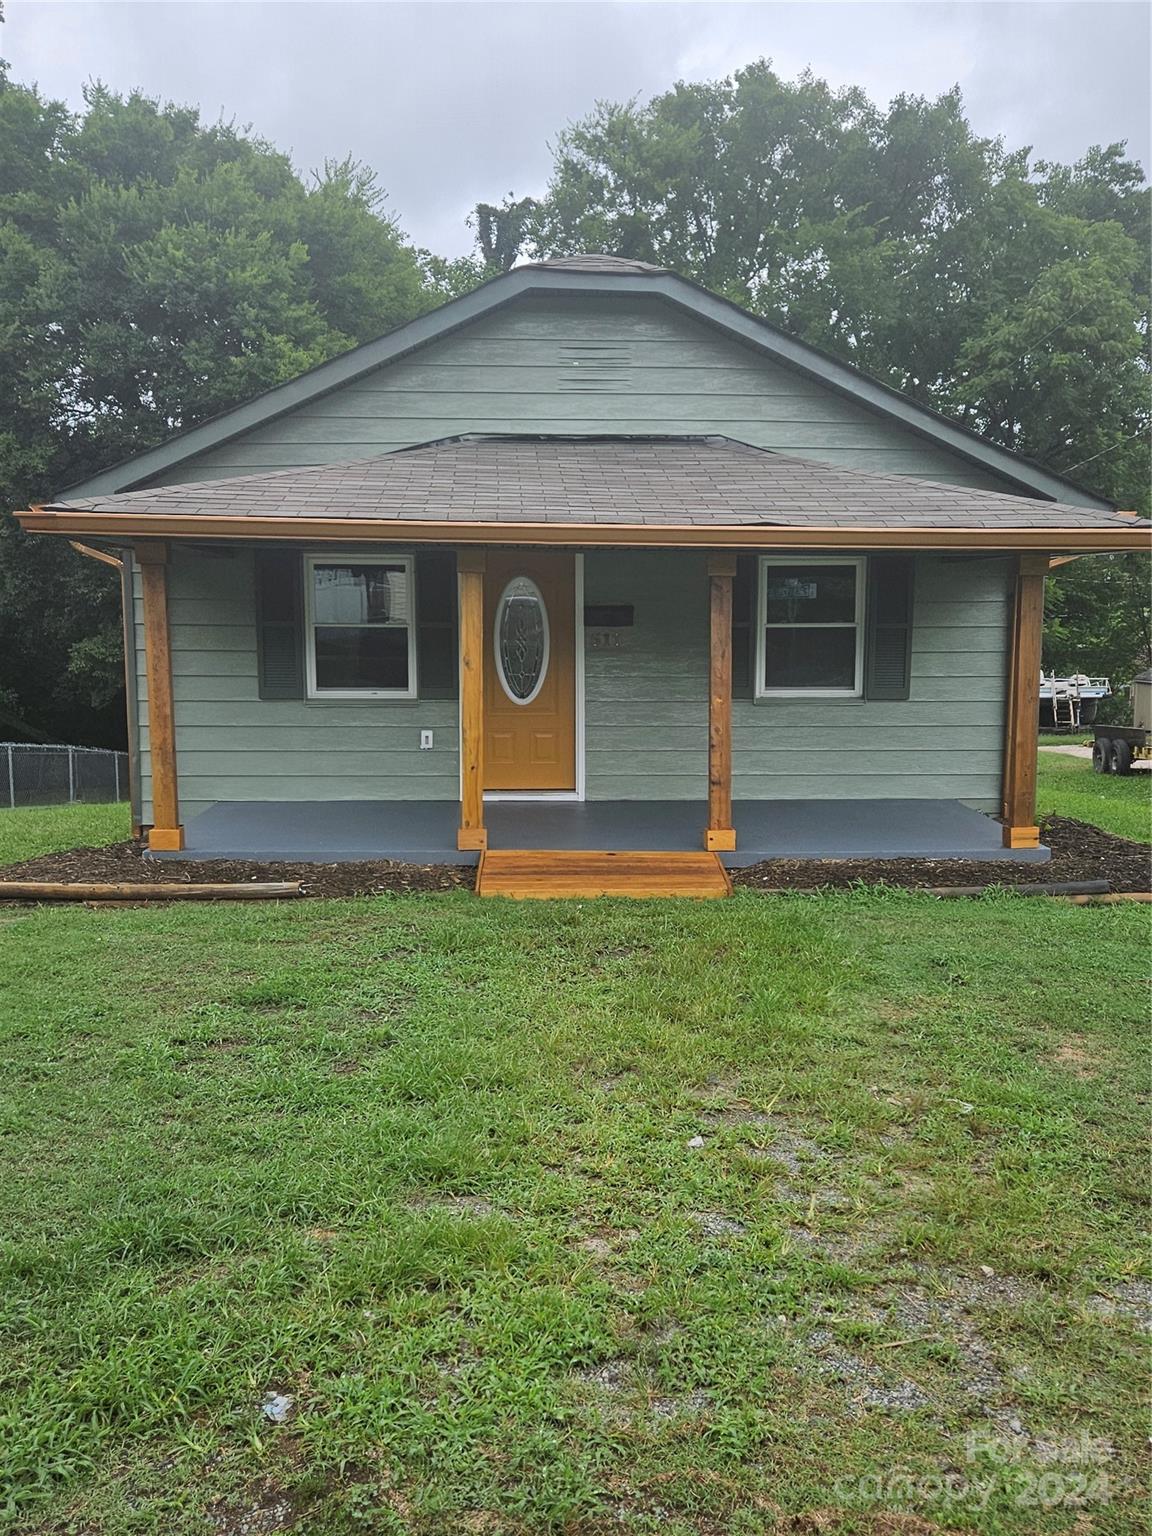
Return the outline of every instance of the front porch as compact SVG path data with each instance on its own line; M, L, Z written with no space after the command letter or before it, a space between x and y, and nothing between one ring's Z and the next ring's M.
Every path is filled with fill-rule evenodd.
M197 860L218 858L321 863L380 860L419 864L476 864L480 852L456 849L459 808L457 801L344 801L216 803L187 821L183 850L150 855ZM792 799L733 802L736 850L720 853L722 863L732 869L771 859L895 859L912 858L1047 862L1050 853L1044 847L1004 848L1001 824L957 801L938 799ZM611 801L579 802L486 800L483 810L490 850L698 851L708 809L706 801Z

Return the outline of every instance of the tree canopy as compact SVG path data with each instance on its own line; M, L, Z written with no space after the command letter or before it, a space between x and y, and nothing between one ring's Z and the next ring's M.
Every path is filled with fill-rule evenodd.
M534 258L600 251L666 265L873 375L1004 447L1036 460L1128 508L1149 514L1149 405L1150 201L1144 173L1119 144L1090 148L1074 166L1047 163L972 131L958 88L934 100L902 95L882 110L857 89L834 90L809 73L787 82L762 60L721 81L677 85L647 102L605 103L560 134L548 193L531 209L511 199L487 214L504 225L483 247L506 262L508 236ZM1148 658L1150 571L1146 557L1124 556L1069 564L1050 583L1045 665L1109 672L1123 681Z
M0 74L0 507L23 506L377 335L529 256L599 251L665 264L1015 451L1038 460L1127 507L1148 513L1149 196L1143 173L1119 144L1090 148L1074 166L1050 164L973 132L957 90L933 100L904 95L881 109L858 89L835 90L809 73L787 82L762 60L721 81L678 85L646 102L604 103L560 134L546 194L477 206L475 258L447 260L410 247L387 212L373 172L346 160L303 180L276 149L229 123L204 124L195 110L91 86L79 114ZM0 522L0 733L112 740L118 731L118 595L108 573L49 539L25 539L8 516ZM1125 674L1147 659L1149 571L1143 557L1114 557L1062 566L1050 584L1046 665Z
M32 502L387 331L440 301L439 289L385 212L374 174L350 161L328 164L306 184L280 152L226 123L203 125L196 111L91 86L82 113L74 114L0 72L0 506L12 508ZM7 515L0 527L0 733L115 739L120 696L118 592L111 574L54 540L25 538Z

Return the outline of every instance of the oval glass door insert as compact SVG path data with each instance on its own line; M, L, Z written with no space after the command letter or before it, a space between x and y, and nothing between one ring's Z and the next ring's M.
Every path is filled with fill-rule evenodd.
M496 668L501 685L510 701L526 706L536 698L545 680L549 661L550 639L547 610L540 590L529 577L519 576L510 580L500 597L495 616L494 645Z

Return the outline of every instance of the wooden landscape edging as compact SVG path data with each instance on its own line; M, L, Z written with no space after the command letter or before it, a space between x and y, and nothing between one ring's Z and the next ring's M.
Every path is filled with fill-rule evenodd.
M0 901L84 901L255 900L294 897L302 895L301 881L231 883L198 883L171 881L101 883L89 882L0 881Z
M1106 879L1075 882L1036 882L998 888L994 885L922 888L923 892L939 898L965 897L982 895L987 889L1004 889L1020 895L1073 896L1100 896L1110 893L1111 887Z

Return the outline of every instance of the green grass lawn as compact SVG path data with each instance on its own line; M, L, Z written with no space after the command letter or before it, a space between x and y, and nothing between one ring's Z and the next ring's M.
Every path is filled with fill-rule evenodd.
M1124 777L1093 774L1091 760L1041 750L1038 755L1037 809L1040 816L1055 814L1088 822L1121 836L1140 842L1152 842L1152 774L1140 769Z
M126 804L78 804L73 805L22 808L0 810L0 866L47 853L79 847L105 845L130 837L130 807Z
M294 1530L316 1533L667 1533L672 1536L800 1532L1130 1533L1138 1530L1145 1344L1132 1314L1152 1295L1136 1245L1147 1179L1142 1147L1147 914L999 896L962 904L877 892L700 903L496 903L464 895L241 907L0 910L0 1026L5 1064L0 1110L0 1492L13 1530L93 1536ZM274 1426L259 1411L269 1391L293 1396L294 1416Z

